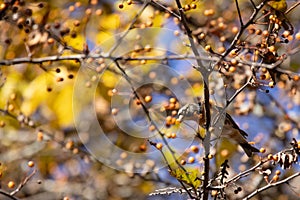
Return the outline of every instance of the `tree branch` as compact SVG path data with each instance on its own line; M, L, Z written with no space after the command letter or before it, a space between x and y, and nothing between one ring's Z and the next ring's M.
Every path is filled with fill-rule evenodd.
M267 185L256 190L250 194L243 198L243 200L247 200L250 199L259 193L260 193L272 187L274 187L284 183L286 183L291 180L299 176L300 176L300 172L296 173L280 181L274 183L270 183Z

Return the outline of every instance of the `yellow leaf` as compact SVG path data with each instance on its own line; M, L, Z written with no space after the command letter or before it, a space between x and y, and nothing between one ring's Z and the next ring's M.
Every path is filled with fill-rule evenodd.
M49 74L45 73L44 73L40 75L35 79L24 89L23 96L24 100L21 106L21 111L26 115L31 115L41 104L46 102L53 94L46 91L48 90L46 90L50 77L49 79Z
M116 14L112 14L107 16L102 20L101 21L100 27L105 30L116 30L120 25L120 16Z
M237 144L233 144L233 143L229 141L230 140L226 138L222 138L220 142L220 144L217 149L216 160L216 167L220 167L223 162L227 159L231 158L234 153L237 152Z
M73 115L72 104L73 86L71 85L66 85L58 94L54 101L53 102L52 107L53 105L53 110L56 115L57 119L56 119L59 126L68 126L73 123Z
M108 71L106 71L101 78L101 82L107 87L111 88L115 87L116 83L117 82L119 78L113 73Z
M269 1L268 4L270 6L274 9L281 12L285 12L287 9L287 5L286 0L272 0L274 1Z
M196 168L186 169L186 173L183 169L180 168L178 168L171 171L170 174L171 175L177 179L181 181L182 181L188 185L193 186L191 187L197 188L201 185L200 174L199 169Z

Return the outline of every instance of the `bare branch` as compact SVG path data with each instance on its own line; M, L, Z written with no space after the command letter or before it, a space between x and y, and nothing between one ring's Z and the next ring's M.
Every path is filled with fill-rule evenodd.
M122 34L117 40L114 45L109 51L108 54L109 56L112 55L113 52L119 47L122 42L122 41L133 27L134 27L134 25L138 19L139 17L144 11L148 5L149 4L149 0L144 0L144 3L142 7L139 11L135 16L131 23L130 24L128 29L123 33Z
M13 196L21 190L26 184L35 174L37 171L35 168L32 172L32 173L29 174L18 186L15 190L10 193L11 196Z
M15 197L4 191L0 189L0 194L4 196L13 200L19 200L19 198Z
M238 2L238 0L235 0L236 8L237 9L240 22L241 27L243 27L244 26L241 14Z
M250 199L259 193L260 193L272 187L273 187L286 183L291 180L299 176L300 176L300 172L299 172L297 173L296 173L280 181L274 183L270 183L267 185L256 190L250 194L243 198L243 200L246 200Z

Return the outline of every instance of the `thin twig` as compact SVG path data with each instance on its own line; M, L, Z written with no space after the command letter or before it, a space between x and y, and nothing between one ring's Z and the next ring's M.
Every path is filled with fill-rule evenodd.
M222 56L219 62L217 62L217 64L227 56L235 46L242 35L247 28L248 26L252 24L255 18L261 9L263 8L267 1L263 1L263 2L258 5L258 6L254 8L254 10L247 23L242 26L241 27L239 31L236 35L229 47L222 55Z
M131 22L131 23L126 31L123 33L121 35L117 40L113 47L109 50L108 54L109 56L112 55L112 54L121 44L123 40L128 34L130 30L134 27L134 25L137 21L140 16L144 11L148 5L149 4L149 0L145 0L143 5L142 7L135 16Z
M238 0L235 0L236 9L237 9L240 22L241 27L245 26L244 25L241 14L238 2Z
M271 99L270 100L274 102L275 104L281 111L284 115L284 117L290 121L296 126L299 128L300 128L299 126L300 126L298 122L292 119L284 107L278 102L276 98L275 98L270 94L268 92L267 96Z
M197 59L197 65L199 65L195 67L201 74L203 78L204 82L204 106L205 112L206 128L206 132L204 140L204 148L205 152L204 165L204 171L203 192L203 200L207 200L209 195L209 191L206 188L208 184L209 180L210 165L210 161L208 157L210 153L210 140L211 136L210 129L211 116L210 111L210 105L209 101L210 97L209 92L209 81L208 81L210 73L211 73L211 69L209 69L209 66L203 66L203 65L199 59ZM184 27L190 43L191 48L193 52L196 57L199 57L200 55L194 41L192 36L192 32L189 27L187 21L183 8L181 4L180 0L176 0L176 4L179 10L179 12L181 17L181 21Z
M266 159L264 160L262 160L254 166L249 169L244 171L233 177L229 179L224 183L225 185L240 179L241 178L247 176L250 172L254 171L259 167L261 166L269 160Z
M151 5L156 5L164 10L168 12L172 15L180 20L181 20L181 19L180 15L179 15L173 11L169 9L169 8L157 1L151 0Z
M296 173L280 181L274 183L270 183L267 185L256 190L250 194L243 198L243 200L247 200L250 199L259 193L264 191L272 187L273 187L286 183L291 180L299 176L300 176L300 172L299 172L297 173Z
M32 171L33 172L29 174L18 186L15 190L10 193L11 196L13 196L21 190L26 184L35 174L37 171L37 169L35 169Z
M297 2L293 5L287 10L286 10L284 14L288 14L290 12L298 6L300 5L300 1L298 2Z
M19 198L15 197L4 191L0 189L0 194L9 198L13 200L19 200Z
M230 98L230 99L226 101L226 105L221 109L219 111L218 116L214 121L212 126L214 127L219 121L221 116L223 115L228 107L239 94L250 84L253 79L252 75L248 80L242 87L237 90L236 91Z
M132 83L130 78L127 74L125 70L121 67L117 60L114 61L114 62L119 70L120 70L125 79L129 84L134 95L138 100L140 100L142 108L146 115L146 116L150 122L154 127L161 137L164 144L171 153L172 157L177 165L187 174L188 179L190 179L185 168L180 164L175 156L175 153L164 136L164 135L159 129L157 125L152 118L149 112L149 111L141 99L142 99L137 92ZM166 162L166 163L171 171L173 170L169 164L167 159L163 153L161 150L161 152ZM182 186L186 189L185 186L181 180L177 179ZM188 191L187 190L188 195L193 199L194 198L190 192ZM197 192L195 188L193 187L195 191L196 195L197 193ZM188 180L191 182L194 180Z

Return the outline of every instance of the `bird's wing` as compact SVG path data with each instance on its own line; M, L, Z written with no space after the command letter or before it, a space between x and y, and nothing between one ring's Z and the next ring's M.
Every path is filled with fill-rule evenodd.
M239 127L228 113L226 113L226 118L225 123L231 124L233 128L237 129L237 131L238 129L240 133L246 138L247 138L248 134L244 131L239 128Z

